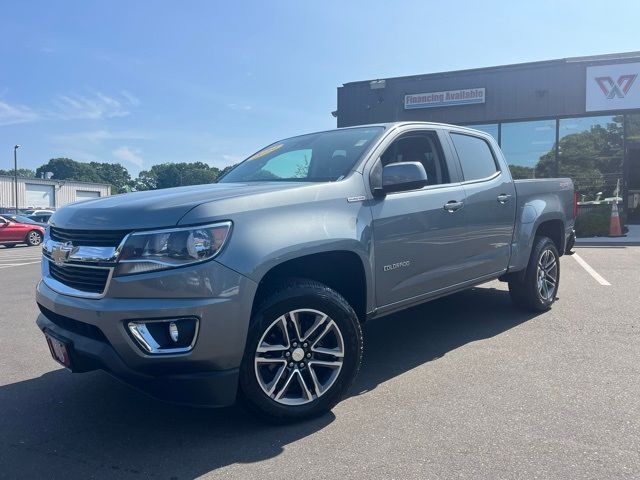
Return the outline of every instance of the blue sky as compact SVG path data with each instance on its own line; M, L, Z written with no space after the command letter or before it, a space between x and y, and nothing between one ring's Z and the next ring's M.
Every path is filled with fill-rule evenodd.
M134 174L156 163L175 161L203 161L219 167L236 162L274 140L301 133L335 127L336 86L351 81L576 56L640 50L638 27L640 2L617 2L612 9L599 2L530 2L324 1L320 2L112 1L4 2L0 22L0 169L12 168L12 146L20 142L20 166L35 168L50 158L64 156L81 161L121 162Z

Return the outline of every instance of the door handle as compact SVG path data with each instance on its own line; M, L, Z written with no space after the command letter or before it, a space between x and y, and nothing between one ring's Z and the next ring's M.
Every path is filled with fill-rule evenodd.
M501 194L497 196L497 201L502 204L505 204L510 201L511 197L511 195L509 194Z
M449 201L444 205L444 209L449 212L453 213L459 210L463 207L464 203L465 202L459 201Z

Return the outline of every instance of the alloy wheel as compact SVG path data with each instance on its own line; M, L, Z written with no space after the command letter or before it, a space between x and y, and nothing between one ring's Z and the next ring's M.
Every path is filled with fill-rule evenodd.
M289 312L277 318L266 330L258 342L254 358L255 372L258 383L265 394L274 401L284 405L303 405L314 401L328 391L335 382L342 369L345 349L342 333L334 320L324 313L314 309L297 309Z
M33 231L29 233L29 243L34 246L40 245L41 241L41 235L37 232Z
M540 257L537 268L537 286L539 297L545 301L551 301L554 299L556 292L558 280L558 268L556 256L554 254L551 250L548 249L543 251L542 255Z

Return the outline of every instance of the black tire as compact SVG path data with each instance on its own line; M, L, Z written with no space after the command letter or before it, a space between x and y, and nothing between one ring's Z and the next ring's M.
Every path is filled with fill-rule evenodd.
M41 244L43 239L43 238L42 234L38 231L36 230L32 230L27 234L26 239L26 243L30 246L37 246Z
M4 247L7 248L12 248L16 246L16 244L14 243L10 244L5 244Z
M518 306L527 310L541 312L550 309L556 298L560 279L560 270L559 255L556 247L553 241L547 237L543 236L536 236L524 278L522 281L516 280L509 281L509 290L512 301ZM556 279L554 287L549 287L549 279L545 285L547 288L545 297L544 290L540 291L538 277L540 274L538 266L543 258L549 258L552 254L556 269L553 276Z
M571 254L572 252L571 251L575 245L576 236L575 231L572 231L568 239L567 238L567 243L565 249L565 253L567 254Z
M244 356L240 371L239 389L240 399L248 409L266 421L278 423L291 422L319 416L328 411L340 401L352 383L360 367L362 357L363 343L360 322L352 307L340 294L325 285L315 281L306 279L291 279L283 282L263 301L253 314L248 334ZM259 344L283 316L287 319L284 325L285 329L292 325L287 314L300 309L314 310L326 314L325 326L333 321L341 336L343 351L342 364L330 385L319 395L315 396L318 390L313 390L314 399L307 398L305 404L287 405L275 400L276 396L267 394L260 382L256 357ZM274 385L284 385L289 375L294 378L292 363L286 363L294 357L291 350L273 353L280 359L287 355L281 376L282 380L276 381ZM306 372L304 362L296 364L301 379L306 375L311 375L310 365L306 365ZM286 387L275 390L285 391ZM307 355L317 355L308 351Z

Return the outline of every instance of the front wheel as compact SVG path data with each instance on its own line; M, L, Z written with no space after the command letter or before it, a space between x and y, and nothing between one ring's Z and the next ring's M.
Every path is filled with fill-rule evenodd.
M31 246L37 246L41 244L42 242L43 237L41 233L35 230L28 232L28 234L26 240L28 245Z
M331 409L343 396L357 374L361 361L363 344L360 323L353 309L341 295L327 286L311 280L295 279L286 282L264 301L253 316L240 373L240 388L241 398L250 410L271 421L295 421L320 415Z
M552 240L544 236L536 236L528 266L523 280L513 280L509 282L510 296L515 304L526 309L534 311L547 311L555 301L560 279L560 272L559 255L556 247Z

